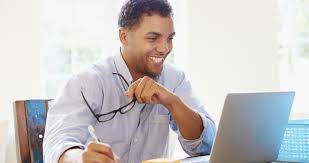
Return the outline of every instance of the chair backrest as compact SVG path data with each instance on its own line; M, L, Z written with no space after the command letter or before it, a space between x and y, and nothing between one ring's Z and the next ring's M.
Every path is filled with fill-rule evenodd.
M49 104L52 100L25 100L23 101L15 101L14 104L15 131L16 146L17 154L17 161L20 163L43 163L43 157L42 146L44 135L46 119Z

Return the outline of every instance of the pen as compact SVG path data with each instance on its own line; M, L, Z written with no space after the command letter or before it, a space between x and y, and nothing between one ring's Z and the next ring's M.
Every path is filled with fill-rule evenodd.
M91 125L89 125L88 128L88 130L92 138L93 138L95 142L99 142L99 140L96 135L95 132L95 130L93 126Z
M99 143L99 139L97 137L95 133L95 130L93 126L91 125L89 125L88 128L88 130L91 136L94 140L95 142ZM113 155L116 155L112 152L111 156L109 156L113 161L115 156ZM117 158L119 157L117 156L116 156Z

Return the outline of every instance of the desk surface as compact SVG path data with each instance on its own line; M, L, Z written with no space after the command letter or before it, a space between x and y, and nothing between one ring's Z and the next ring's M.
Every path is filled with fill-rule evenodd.
M201 156L197 157L193 157L185 158L180 160L180 163L208 163L209 161L210 156ZM269 162L272 163L294 163L292 162L286 161L288 162L282 161L276 161L274 162Z

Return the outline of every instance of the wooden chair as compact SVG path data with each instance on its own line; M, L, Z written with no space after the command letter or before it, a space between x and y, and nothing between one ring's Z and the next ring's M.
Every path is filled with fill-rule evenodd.
M18 163L43 163L43 157L42 146L44 135L45 128L46 118L48 107L52 100L26 100L24 101L15 101L14 104L15 129L16 148L17 152L17 159Z

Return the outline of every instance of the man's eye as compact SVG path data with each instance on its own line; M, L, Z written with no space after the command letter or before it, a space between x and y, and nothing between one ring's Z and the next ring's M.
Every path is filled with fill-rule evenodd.
M157 39L155 38L146 38L151 41L155 41Z
M169 39L169 40L173 40L175 38L172 37L170 38Z

